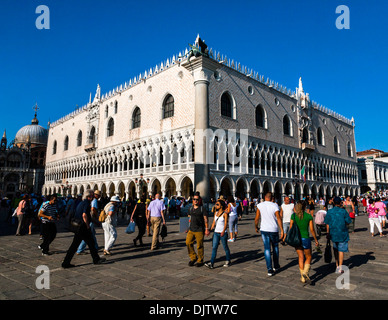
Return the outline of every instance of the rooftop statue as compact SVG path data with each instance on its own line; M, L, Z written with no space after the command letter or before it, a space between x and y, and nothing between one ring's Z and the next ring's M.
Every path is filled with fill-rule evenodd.
M198 35L194 44L194 45L189 44L189 45L191 49L188 53L188 61L190 61L190 58L194 56L195 57L203 56L205 57L209 57L208 51L208 47L205 43L205 41L200 38L199 35ZM199 48L197 47L198 45L199 47Z

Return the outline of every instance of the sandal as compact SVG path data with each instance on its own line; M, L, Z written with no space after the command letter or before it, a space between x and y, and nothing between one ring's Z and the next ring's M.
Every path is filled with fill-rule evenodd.
M104 249L103 253L105 254L103 255L111 255L111 253L107 250Z

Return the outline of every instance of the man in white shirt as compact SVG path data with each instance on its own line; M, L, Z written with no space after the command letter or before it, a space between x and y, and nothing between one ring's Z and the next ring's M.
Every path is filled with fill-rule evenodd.
M255 224L256 232L259 233L258 225L261 217L260 230L264 245L264 254L267 268L268 272L268 276L272 276L276 270L280 268L279 261L279 249L278 245L279 241L279 227L281 231L281 235L280 238L282 239L284 235L283 230L282 223L282 219L281 219L278 205L271 201L272 197L272 193L268 192L264 198L265 201L257 205ZM272 245L274 269L272 268L271 247Z
M284 198L284 202L281 206L280 211L280 215L282 219L284 235L282 239L281 240L281 244L284 245L285 245L285 238L289 230L290 222L291 215L293 214L294 204L292 203L290 203L290 198L288 197L286 197Z

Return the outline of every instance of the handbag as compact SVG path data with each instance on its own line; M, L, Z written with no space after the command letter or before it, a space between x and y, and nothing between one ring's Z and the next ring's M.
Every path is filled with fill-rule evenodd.
M354 212L350 212L349 214L350 218L355 219L355 213Z
M127 227L125 232L128 234L134 233L135 231L135 226L136 226L135 222L130 222L128 226Z
M80 229L82 224L82 220L77 218L72 218L70 221L69 226L69 230L74 233L80 232L79 231Z
M291 246L294 247L300 247L302 243L301 236L300 232L295 219L295 212L294 214L294 222L286 237L285 242Z
M163 240L166 236L167 238L167 228L165 224L163 224L161 230L160 235L162 238Z
M328 238L324 254L324 259L325 263L331 263L332 259L332 253L330 240Z

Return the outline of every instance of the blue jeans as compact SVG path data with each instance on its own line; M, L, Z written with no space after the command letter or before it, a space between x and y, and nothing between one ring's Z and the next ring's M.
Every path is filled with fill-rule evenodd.
M236 215L231 215L233 216L229 216L229 232L231 233L235 232L236 234L238 231L238 216Z
M225 231L224 236L221 236L221 233L218 233L214 232L212 242L212 249L211 264L214 264L216 258L218 246L219 246L219 242L221 241L226 255L226 261L230 261L231 260L229 246L228 248L227 240L228 238L227 231Z
M98 245L96 237L96 233L93 222L90 222L90 227L95 244L96 249L98 250ZM77 253L81 253L82 252L86 249L86 245L87 245L85 241L83 239L79 246L77 250Z
M264 246L264 254L266 262L267 270L272 270L271 248L271 244L272 245L273 255L273 260L275 270L280 268L279 261L279 249L278 245L279 241L279 236L278 232L271 232L261 231L261 235L263 240Z

